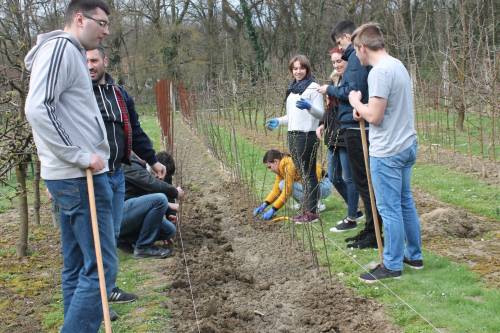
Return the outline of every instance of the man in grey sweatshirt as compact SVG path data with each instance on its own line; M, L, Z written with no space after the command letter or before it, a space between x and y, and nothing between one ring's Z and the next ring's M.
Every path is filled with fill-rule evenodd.
M33 129L33 134L41 164L41 174L52 197L61 210L61 234L63 261L62 284L64 307L64 322L61 332L98 332L103 316L100 295L96 259L89 213L89 205L85 169L90 168L94 174L93 178L100 238L108 295L117 272L117 261L111 211L111 189L107 178L109 150L105 127L92 91L92 84L86 64L86 50L96 48L109 33L109 7L103 0L72 0L66 9L64 30L59 30L37 36L37 43L25 58L26 68L31 72L30 87L26 102L26 116Z

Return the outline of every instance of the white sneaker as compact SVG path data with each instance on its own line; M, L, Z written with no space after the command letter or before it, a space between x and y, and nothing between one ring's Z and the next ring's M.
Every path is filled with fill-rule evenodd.
M320 202L319 201L317 207L319 212L321 212L325 210L326 209L326 205Z

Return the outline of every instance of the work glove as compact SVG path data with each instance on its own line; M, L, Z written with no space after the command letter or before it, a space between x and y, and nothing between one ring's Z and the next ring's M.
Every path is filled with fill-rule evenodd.
M265 201L264 203L263 203L258 207L254 209L253 214L254 217L262 213L268 205Z
M303 110L310 110L312 106L312 104L308 101L302 98L296 102L296 107Z
M262 219L268 221L266 220L271 220L275 214L277 210L273 207L270 208L270 209L265 212L262 216Z
M266 121L265 125L269 130L273 130L277 128L279 125L279 120L275 118L273 118Z

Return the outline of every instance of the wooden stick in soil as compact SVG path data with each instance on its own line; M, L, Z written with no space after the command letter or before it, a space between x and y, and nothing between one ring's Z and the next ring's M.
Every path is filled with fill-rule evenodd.
M366 172L368 183L371 207L374 224L377 244L380 262L382 263L383 259L383 247L380 230L380 226L375 202L375 198L374 194L369 165L368 152L367 140L366 135L365 125L365 121L363 118L360 122L360 126L363 151ZM364 208L367 209L367 207Z
M92 171L90 169L86 169L87 184L88 188L89 202L91 217L92 228L94 240L95 250L97 263L99 282L104 319L105 329L106 333L112 333L111 325L106 287L103 264L100 241L95 202L93 179Z

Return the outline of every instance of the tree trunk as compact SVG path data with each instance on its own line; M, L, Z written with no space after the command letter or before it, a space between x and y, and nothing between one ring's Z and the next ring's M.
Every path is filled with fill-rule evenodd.
M16 252L18 257L23 257L27 255L28 239L28 203L27 199L26 176L26 167L25 163L21 162L16 168L17 187L18 207L20 226L20 232L18 242L16 248Z
M35 173L33 182L34 194L34 222L36 225L40 225L40 201L41 203L40 196L40 176L41 168L40 161L36 158L35 165Z

